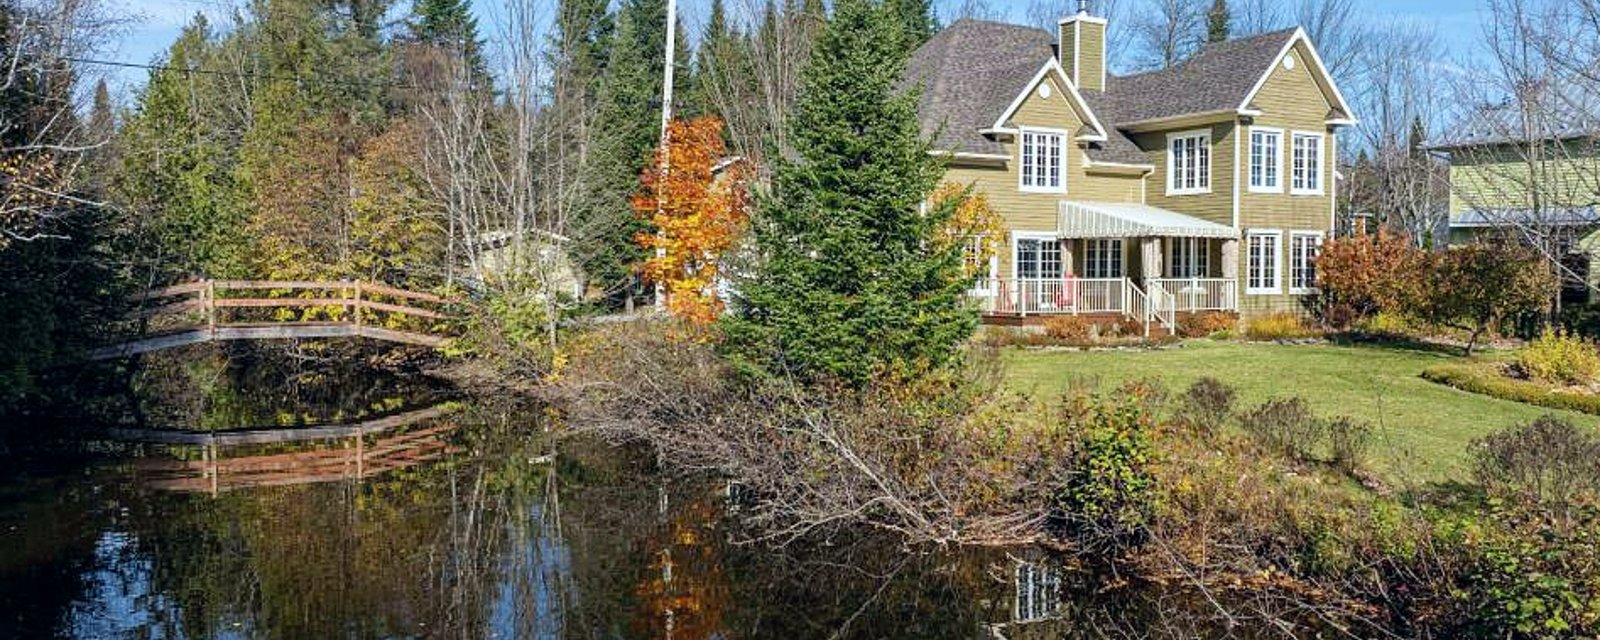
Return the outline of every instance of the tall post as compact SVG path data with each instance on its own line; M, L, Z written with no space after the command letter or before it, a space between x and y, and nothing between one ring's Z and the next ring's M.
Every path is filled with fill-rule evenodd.
M355 326L359 328L363 325L362 292L362 281L356 280L354 286L354 299L353 306L355 318Z
M664 181L670 167L668 148L670 141L670 124L672 116L676 51L677 11L677 0L668 0L667 4L665 52L661 122L661 132L659 149L660 159L660 180ZM657 313L665 309L665 289L659 281L654 284L654 306ZM664 205L663 199L658 194L658 214L662 212ZM657 258L663 257L665 250L658 246L655 252Z
M207 280L207 286L203 293L205 306L207 317L207 330L211 337L215 338L216 318L216 288L214 280Z

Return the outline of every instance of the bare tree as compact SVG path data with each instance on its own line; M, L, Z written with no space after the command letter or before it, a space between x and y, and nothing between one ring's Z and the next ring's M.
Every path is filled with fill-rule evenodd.
M1452 164L1457 168L1452 189L1456 207L1540 252L1549 267L1570 287L1590 286L1585 262L1572 260L1578 235L1600 224L1600 122L1600 84L1592 58L1575 61L1572 56L1594 54L1600 34L1600 6L1592 0L1573 2L1543 2L1511 0L1498 7L1497 18L1485 27L1486 64L1476 64L1455 88L1455 101L1467 109L1456 129L1459 133L1449 144Z
M1398 229L1425 245L1434 244L1448 214L1447 167L1425 149L1431 123L1440 123L1444 84L1439 80L1442 57L1441 44L1430 26L1403 22L1386 25L1373 30L1351 71L1355 91L1349 93L1363 122L1354 132L1355 148L1360 149L1364 160L1347 164L1346 212L1358 210L1378 217L1378 221Z
M986 0L963 0L949 14L947 21L952 22L962 19L997 21L1005 19L1005 12L997 9Z
M1196 51L1204 41L1206 4L1187 0L1147 0L1145 5L1133 18L1133 38L1137 68L1148 70L1168 68L1181 62Z

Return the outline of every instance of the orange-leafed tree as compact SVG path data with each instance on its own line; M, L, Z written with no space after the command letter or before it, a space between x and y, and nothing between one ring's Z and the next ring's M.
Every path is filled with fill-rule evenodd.
M652 230L638 235L635 240L652 254L641 267L646 280L664 287L668 312L697 325L708 325L722 313L723 303L715 289L723 254L735 243L748 221L748 199L741 162L721 167L726 151L722 136L723 122L713 116L691 119L670 122L665 147L657 150L653 162L642 174L642 189L631 203L637 214L651 224Z

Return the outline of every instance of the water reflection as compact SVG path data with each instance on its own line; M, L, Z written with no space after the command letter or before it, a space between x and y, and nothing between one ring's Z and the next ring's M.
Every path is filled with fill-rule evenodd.
M107 459L86 469L6 465L0 494L0 637L131 638L721 638L977 638L1214 636L1241 632L1210 626L1216 617L1204 599L1152 586L1108 589L1104 578L1063 568L1040 550L996 550L959 553L906 549L893 537L842 535L803 540L778 551L750 543L727 502L750 497L723 483L661 476L642 457L580 440L555 438L544 408L469 402L418 423L325 444L256 443L228 451L140 446L139 455Z

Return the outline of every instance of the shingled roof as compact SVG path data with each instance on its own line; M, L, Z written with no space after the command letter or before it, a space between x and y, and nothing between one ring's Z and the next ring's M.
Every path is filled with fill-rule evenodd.
M1045 62L1056 55L1055 34L1036 28L978 20L960 20L947 27L911 56L902 86L922 86L919 114L925 135L939 134L938 147L957 153L1003 154L1003 147L983 134L1026 87ZM1121 77L1108 75L1106 92L1084 92L1085 102L1100 121L1113 129L1144 121L1237 109L1295 34L1295 28L1205 46L1186 62L1165 70ZM1086 152L1093 162L1150 165L1150 157L1119 131L1110 131L1106 142L1090 146Z

